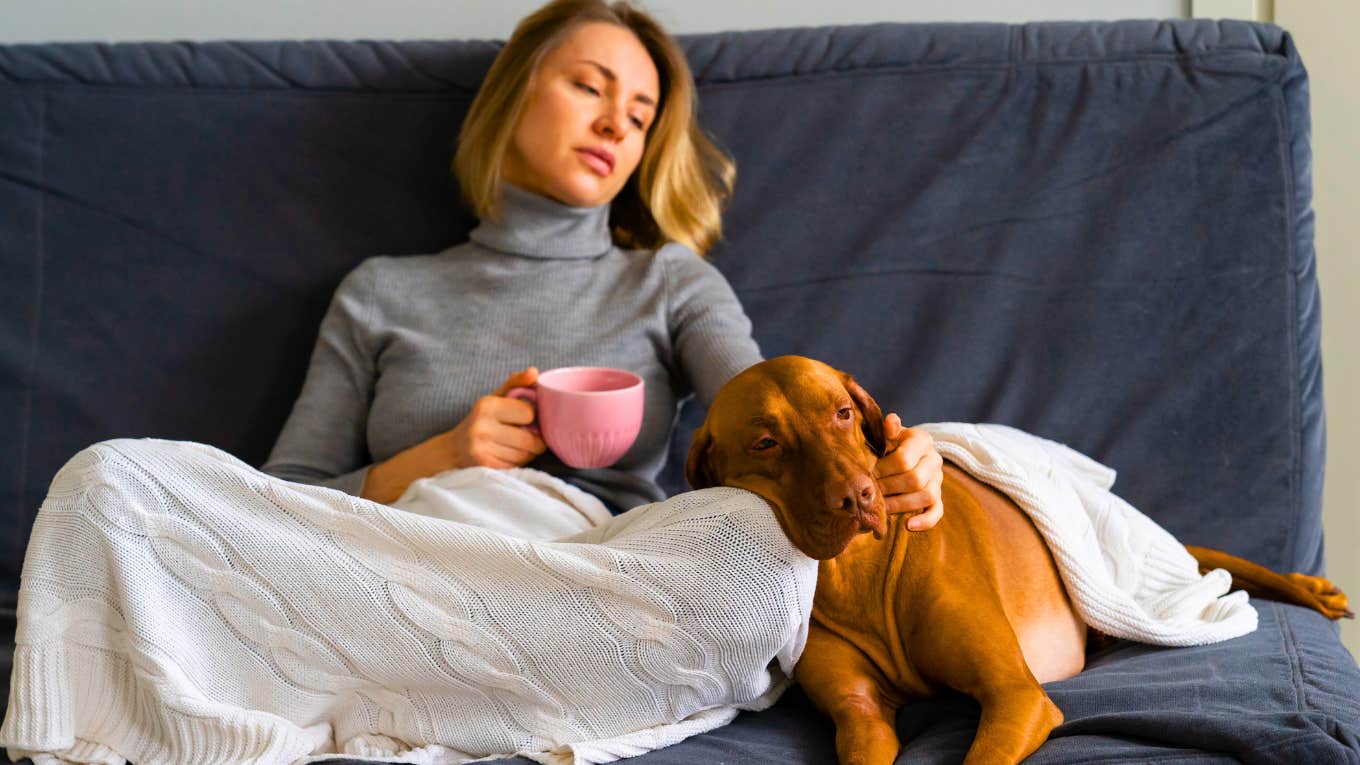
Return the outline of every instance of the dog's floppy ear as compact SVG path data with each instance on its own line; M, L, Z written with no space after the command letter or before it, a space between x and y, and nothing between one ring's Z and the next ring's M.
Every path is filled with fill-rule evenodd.
M718 485L710 463L710 459L713 446L713 440L706 423L697 428L693 435L686 465L686 479L691 488L695 490L708 488Z
M851 396L862 416L862 429L865 437L870 447L877 455L882 456L886 447L886 436L881 408L869 393L854 380L853 376L843 373L844 386Z

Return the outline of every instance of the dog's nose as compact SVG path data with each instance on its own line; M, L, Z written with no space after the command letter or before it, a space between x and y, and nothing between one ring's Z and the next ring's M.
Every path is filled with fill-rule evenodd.
M828 495L828 507L847 512L856 512L870 509L874 503L876 490L874 482L869 476L861 474L847 480L832 488Z

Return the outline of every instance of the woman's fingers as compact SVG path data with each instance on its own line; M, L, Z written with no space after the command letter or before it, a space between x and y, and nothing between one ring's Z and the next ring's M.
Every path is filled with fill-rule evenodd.
M533 405L525 401L493 395L478 399L467 421L467 452L473 464L499 468L519 466L527 463L547 449L541 437L525 427L534 422L536 414ZM513 375L508 382L515 380Z
M886 495L910 493L937 488L938 484L932 485L932 481L942 476L943 460L935 449L933 438L924 430L900 428L900 423L893 423L897 416L891 413L885 420L885 430L901 440L897 447L876 461L875 474L882 484Z
M943 475L942 469L943 460L938 453L932 451L923 457L912 468L879 478L885 496L893 499L901 506L895 509L907 509L920 510L931 506L939 501Z
M492 396L483 398L477 404L483 408L482 414L492 423L514 426L525 426L533 423L536 417L536 410L533 404L527 401L503 397Z
M879 472L884 475L893 475L905 472L916 473L924 466L928 468L929 464L921 462L932 455L938 456L935 449L933 436L921 429L903 427L899 415L890 412L885 418L885 434L887 443L897 445L879 463L881 468L887 468ZM925 485L926 474L921 474L921 483L913 488L920 488Z
M937 502L931 509L916 516L909 519L907 524L909 530L916 531L928 529L932 527L941 520L944 512L944 507L942 502Z
M943 474L943 460L935 448L933 438L923 430L903 428L897 414L889 414L885 419L885 434L889 444L897 444L895 448L878 460L875 468L889 513L919 513L908 522L909 530L923 530L933 527L943 516L941 493Z
M496 431L493 436L494 442L499 446L525 453L527 455L526 462L546 450L546 445L542 438L530 430L518 425L507 425Z
M500 469L523 466L532 460L538 454L530 450L517 447L498 442L493 442L486 444L482 452L483 464Z
M503 450L508 449L524 453L522 464L545 450L546 446L541 437L526 427L534 422L536 415L534 407L526 401L501 397L492 399L486 406L486 418L478 434L486 444L493 444Z
M531 366L517 372L513 373L494 391L492 395L498 397L503 397L511 389L517 387L528 387L533 385L537 380L539 372L536 367Z
M497 468L517 467L527 464L546 449L546 445L537 437L520 427L502 425L475 439L470 451L474 464Z

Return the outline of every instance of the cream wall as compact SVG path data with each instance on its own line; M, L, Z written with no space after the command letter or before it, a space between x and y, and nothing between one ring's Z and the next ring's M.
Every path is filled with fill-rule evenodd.
M1360 205L1356 200L1360 192L1360 3L1355 0L1274 0L1274 21L1290 32L1309 72L1312 124L1314 201L1317 257L1322 303L1322 342L1328 445L1324 507L1327 564L1330 577L1350 594L1354 610L1360 610L1360 351ZM1354 657L1360 657L1360 621L1344 621L1341 636Z
M0 42L99 40L338 38L416 39L449 37L505 39L517 20L542 4L543 0L385 0L381 3L359 0L124 0L115 3L86 0L0 0ZM781 26L864 23L878 21L984 21L1019 22L1034 20L1185 17L1190 0L1026 0L835 0L639 0L641 4L676 34Z

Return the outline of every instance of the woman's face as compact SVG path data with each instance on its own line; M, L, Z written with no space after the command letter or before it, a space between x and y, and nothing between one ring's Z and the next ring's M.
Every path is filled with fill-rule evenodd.
M531 82L523 116L516 128L502 168L503 177L511 183L572 206L591 207L611 202L636 168L642 156L646 135L659 107L659 77L655 66L642 43L630 30L609 23L593 22L578 27L562 44L543 59Z

